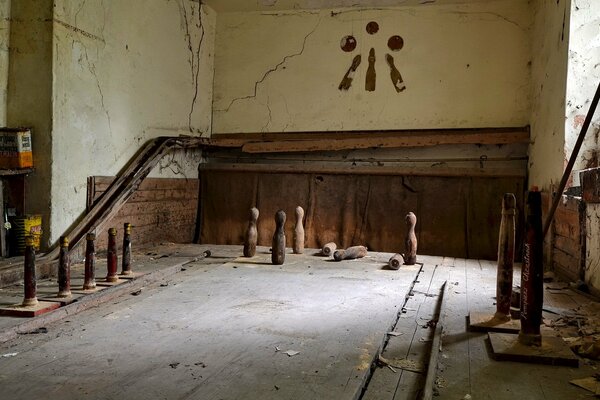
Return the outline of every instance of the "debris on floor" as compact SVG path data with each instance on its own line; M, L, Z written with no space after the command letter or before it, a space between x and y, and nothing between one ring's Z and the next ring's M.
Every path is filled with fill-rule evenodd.
M396 337L404 334L403 332L399 332L391 331L392 332L387 332L388 337L389 336L393 336Z
M293 350L289 350L283 353L284 354L285 354L289 356L290 357L300 354L300 352L298 351Z
M595 398L600 396L600 375L596 374L595 376L579 379L573 380L569 382L574 385L589 391L595 394Z
M8 353L1 355L1 357L6 358L13 357L17 355L18 353L19 352L15 352L13 353Z
M387 359L380 355L379 354L377 361L378 365L382 367L389 367L389 366L400 369L404 370L418 373L422 373L425 371L425 367L419 362L407 359Z
M40 327L31 331L23 332L22 332L17 333L21 335L36 334L44 334L48 333L48 329L44 327Z

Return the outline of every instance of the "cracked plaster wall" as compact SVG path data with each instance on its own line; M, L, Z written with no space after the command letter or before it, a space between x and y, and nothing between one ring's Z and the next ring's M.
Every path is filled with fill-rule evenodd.
M528 3L520 0L502 0L493 2L457 5L427 5L390 9L291 11L276 13L219 13L217 30L213 114L213 133L350 130L359 130L521 126L529 123L530 111L530 9ZM406 92L396 93L390 80L389 69L384 57L387 50L387 40L392 34L404 37L404 48L393 55L407 87ZM377 90L373 92L364 91L368 52L372 46L376 51ZM349 92L340 92L337 87L355 55L361 53L362 61ZM344 53L340 48L340 39L347 34L355 34L358 44L354 53ZM371 20L378 21L381 30L371 37L365 31L365 26Z
M8 0L0 0L0 126L6 126L7 90L8 92L9 58L10 28L10 10L11 2Z
M565 153L567 158L570 156L588 111L590 104L600 80L600 3L596 0L572 0L570 29L566 114L567 118L565 129ZM578 183L578 170L600 166L599 160L600 144L599 140L600 132L600 113L597 111L585 139L574 167L574 183Z
M55 0L53 54L53 128L52 201L50 243L54 241L85 212L86 178L91 175L115 175L147 140L157 136L210 135L211 120L214 40L216 15L212 9L201 5L195 0ZM161 161L150 176L196 178L200 153L179 151Z
M570 156L590 106L591 101L600 82L600 3L595 0L572 0L569 52L565 134L565 151L566 157ZM585 279L587 284L595 288L600 288L600 204L587 203L586 208L586 262ZM578 184L578 170L600 166L599 159L600 145L599 141L600 131L600 112L597 110L575 163L573 177L574 184Z
M565 104L569 31L570 0L549 1L545 0L535 0L533 4L534 10L534 19L532 39L532 97L531 130L532 143L530 147L529 184L538 186L542 189L549 189L552 184L557 185L560 180L564 169L565 151Z

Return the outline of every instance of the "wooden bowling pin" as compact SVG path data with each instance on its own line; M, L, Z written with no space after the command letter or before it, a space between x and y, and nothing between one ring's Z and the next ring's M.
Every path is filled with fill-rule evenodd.
M35 270L35 256L34 241L32 236L26 236L25 239L24 268L24 299L22 303L23 306L33 306L38 304L37 295L36 268Z
M69 245L69 241L67 237L62 236L60 239L60 251L59 255L58 278L59 291L56 297L63 298L71 297L70 282L70 268Z
M124 232L123 241L122 256L122 270L121 275L132 275L133 273L131 266L131 237L132 223L124 223Z
M364 246L353 246L343 250L343 249L335 251L334 256L335 261L338 261L354 259L365 257L367 254L367 248Z
M278 210L275 215L275 219L276 227L272 242L272 263L275 265L282 265L285 260L285 254L286 240L284 227L286 220L286 213L282 210Z
M413 212L409 212L406 216L405 219L407 226L407 234L405 242L405 246L404 263L407 265L412 265L416 264L417 248L417 238L415 232L415 228L417 220L416 216Z
M303 225L304 209L300 206L295 208L296 222L293 234L293 252L296 254L302 254L304 250L304 237L305 233Z
M516 200L514 194L510 193L505 193L502 204L502 213L499 236L497 270L497 277L496 308L495 319L503 321L507 321L511 319L510 313L512 292L514 262L515 240L515 216Z
M96 259L95 246L95 238L96 238L94 233L88 233L86 236L85 261L84 268L84 279L83 290L92 290L96 288L95 275L95 263Z
M400 254L395 254L389 259L388 264L389 268L397 271L404 262L404 257Z
M258 233L257 230L257 220L259 216L259 210L254 207L250 209L250 216L248 226L245 235L244 243L243 252L244 257L252 257L255 255L256 251Z
M116 240L117 232L115 228L110 228L108 232L107 264L107 275L105 281L108 282L117 282L119 278L118 279L117 272L117 264L118 260Z
M323 246L322 251L323 255L328 256L334 255L333 254L337 248L337 245L333 242L329 242Z

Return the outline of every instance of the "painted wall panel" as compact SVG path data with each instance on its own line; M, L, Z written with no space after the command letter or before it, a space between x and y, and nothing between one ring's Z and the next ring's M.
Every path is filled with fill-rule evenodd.
M531 11L526 1L506 0L464 5L433 5L387 9L339 10L233 13L219 14L216 43L213 133L299 131L405 129L510 126L528 125L530 115L530 35ZM406 85L406 91L397 93L391 81L390 69L384 58L390 53ZM362 58L349 91L339 91L338 85L358 53ZM370 48L375 50L376 91L364 90ZM352 53L345 53L340 48L340 40L346 35L354 35L358 45ZM404 38L404 47L396 52L388 50L387 41L393 34ZM370 20L379 23L379 31L371 36L364 28Z

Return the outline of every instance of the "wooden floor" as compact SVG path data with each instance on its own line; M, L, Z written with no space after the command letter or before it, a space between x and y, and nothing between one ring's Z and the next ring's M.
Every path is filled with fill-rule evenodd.
M19 399L53 398L70 399L110 399L115 398L150 399L418 399L422 391L435 323L435 312L443 283L449 282L442 319L444 333L434 389L440 399L588 399L590 393L569 384L569 380L591 376L596 372L591 362L582 362L580 368L561 367L493 361L485 334L468 332L466 318L470 311L494 311L496 266L494 262L437 257L419 256L419 265L392 272L383 268L391 253L372 253L365 259L338 263L319 257L313 249L302 255L287 254L284 266L272 266L267 248L251 259L237 258L242 249L237 246L211 246L213 257L187 264L182 271L137 291L47 326L48 334L23 335L0 346L0 398ZM546 302L559 311L589 306L590 299L566 290L545 290ZM375 362L380 355L390 366ZM545 319L556 319L558 315L545 313ZM162 266L169 264L161 257Z

